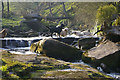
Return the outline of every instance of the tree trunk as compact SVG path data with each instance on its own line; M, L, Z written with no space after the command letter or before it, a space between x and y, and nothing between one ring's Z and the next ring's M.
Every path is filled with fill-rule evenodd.
M64 2L62 2L63 8L63 9L65 16L68 16L66 10Z
M9 7L9 0L7 0L7 15L9 18L9 10L10 12Z
M2 16L4 12L4 4L2 0Z

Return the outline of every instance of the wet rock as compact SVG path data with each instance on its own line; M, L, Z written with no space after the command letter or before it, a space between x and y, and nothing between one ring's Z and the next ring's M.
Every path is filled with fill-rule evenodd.
M92 38L83 38L78 40L78 44L79 48L83 50L87 50L91 48L95 47L95 46L99 40L99 38L95 38L91 37Z
M95 47L91 49L87 52L82 55L82 57L83 61L88 63L96 67L101 66L99 67L103 67L101 68L106 72L120 72L120 62L119 64L120 60L120 43L119 42L117 43L112 42L112 41L107 40L103 42L96 47Z
M58 70L46 71L46 73L42 76L41 77L41 78L45 78L60 79L65 79L66 80L66 79L70 80L68 79L77 80L75 79L80 80L84 80L88 79L92 80L96 80L100 79L101 80L105 80L109 79L114 80L114 79L108 76L107 76L104 74L93 68L86 65L86 66L82 64L71 64L72 67L69 69Z
M73 41L74 43L74 41L78 41L79 38L69 37L65 37L67 38L53 38L55 39L62 42L66 43L70 45L74 45Z
M79 60L81 59L82 51L81 51L74 47L70 46L69 45L59 41L52 39L48 39L46 40L40 40L39 42L35 43L34 42L31 46L31 51L35 52L40 53L46 54L47 56L56 58L57 59L61 59L66 61L70 61Z
M2 44L0 47L5 48L6 44L6 40L0 40L0 41Z
M120 40L120 26L111 26L111 29L105 32L107 32L106 38L114 42L119 42Z

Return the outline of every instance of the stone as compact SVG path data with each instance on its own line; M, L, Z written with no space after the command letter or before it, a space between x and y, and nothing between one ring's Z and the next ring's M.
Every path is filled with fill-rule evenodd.
M34 52L45 54L49 57L54 57L54 58L63 60L68 61L80 60L81 59L82 51L65 43L61 42L57 40L51 39L47 39L45 40L41 40L38 42L31 44L31 46L30 50Z
M84 50L88 50L94 47L96 47L94 46L98 43L96 42L99 41L99 38L95 38L91 37L89 38L82 38L78 40L78 45L80 49Z
M2 38L6 37L7 33L7 29L4 29L0 31L0 38Z
M107 40L103 42L96 47L95 47L91 49L87 52L82 55L82 59L83 61L88 63L95 67L99 67L98 66L102 67L102 69L106 72L120 72L120 43L119 42L115 43L109 40Z
M111 26L109 30L106 30L107 36L106 34L106 38L114 42L119 42L120 40L120 26Z

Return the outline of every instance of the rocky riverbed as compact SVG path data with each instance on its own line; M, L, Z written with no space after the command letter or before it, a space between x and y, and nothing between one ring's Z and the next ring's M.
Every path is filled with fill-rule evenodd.
M99 72L98 70L91 67L87 65L81 64L74 64L69 62L61 61L63 60L58 60L54 58L48 57L45 55L40 55L39 54L38 59L39 60L35 61L35 54L26 55L16 54L9 53L9 52L4 50L0 50L0 54L2 55L2 60L1 58L2 64L2 66L0 68L2 71L2 78L7 79L12 79L10 78L19 79L28 79L28 78L32 79L36 78L41 79L54 79L52 80L57 79L55 80L60 79L82 79L80 80L86 79L90 79L99 80L97 79L104 80L110 80L108 79L115 80L112 77L108 76L103 73Z

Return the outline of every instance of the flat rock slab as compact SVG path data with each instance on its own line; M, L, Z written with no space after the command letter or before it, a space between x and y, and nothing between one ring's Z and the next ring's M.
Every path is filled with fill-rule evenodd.
M120 50L120 46L117 45L117 44L110 41L106 41L102 43L96 47L93 48L88 51L88 57L93 57L97 59L100 59L111 54L114 54L115 52Z
M119 42L115 43L108 40L107 40L103 42L96 47L89 50L88 52L84 53L83 52L82 59L83 61L90 64L95 67L99 67L98 66L102 67L103 71L108 72L120 72L120 43Z

